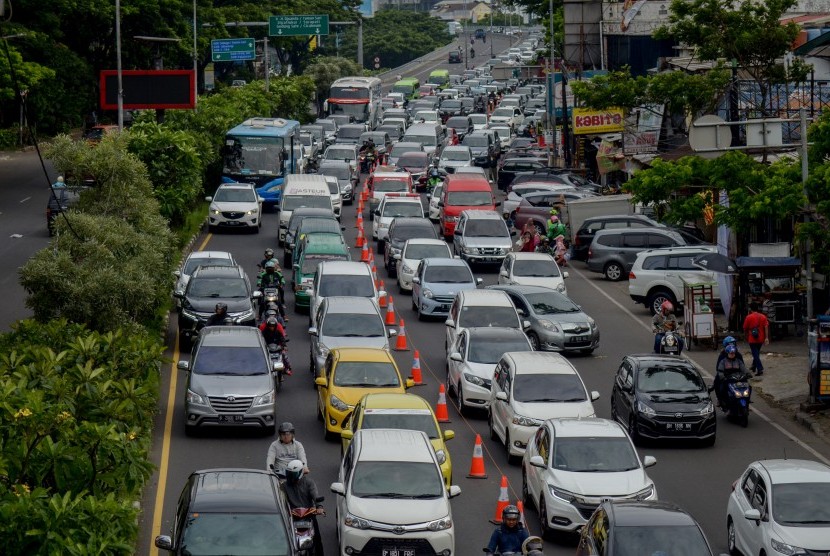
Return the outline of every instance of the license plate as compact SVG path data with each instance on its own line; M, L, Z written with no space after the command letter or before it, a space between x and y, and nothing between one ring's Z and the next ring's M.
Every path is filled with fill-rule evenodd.
M450 305L446 304L442 304L439 308L440 311L449 311L450 307Z
M219 415L219 422L238 424L244 423L244 415Z
M383 548L381 554L383 556L415 556L416 553L414 549L385 548Z
M306 529L311 527L313 523L309 520L301 520L299 521L294 521L294 526L299 529Z
M240 225L241 223L240 221L236 220L231 220L225 222L226 225L235 226Z
M691 423L666 423L667 430L686 431L691 431Z
M573 336L570 341L574 343L590 341L590 337L588 336Z

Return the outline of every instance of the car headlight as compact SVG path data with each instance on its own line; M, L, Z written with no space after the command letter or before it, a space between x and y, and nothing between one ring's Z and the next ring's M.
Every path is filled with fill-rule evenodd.
M643 402L638 400L637 404L637 408L639 412L645 415L652 416L656 415L656 411L652 408Z
M405 274L413 274L414 272L414 270L405 263L402 266L402 272Z
M207 405L205 399L200 395L196 393L189 389L187 389L186 394L186 399L187 403L199 405Z
M515 415L512 420L512 423L515 425L533 427L537 427L541 425L542 421L528 417L523 416L519 415Z
M350 184L346 184L342 189L343 192L350 192L352 189L352 185Z
M640 501L646 500L652 498L654 494L654 485L649 485L649 486L639 491L633 495L634 498Z
M594 319L590 317L588 317L588 323L591 328L596 328L596 323Z
M712 402L708 402L706 406L700 410L700 414L705 416L711 414L714 410L714 406Z
M546 319L541 319L537 322L541 325L546 329L555 332L560 332L560 328L556 325L550 321Z
M258 213L258 209L256 208L249 210L246 213L246 214L251 215L257 214Z
M556 487L552 485L548 484L549 492L555 497L568 503L572 503L577 498L574 494L566 490Z
M275 401L275 389L265 394L254 399L253 406L263 406L272 405Z
M318 343L318 348L322 357L324 358L328 357L329 353L330 353L330 349L322 343Z
M805 549L793 546L783 542L777 540L773 538L770 538L770 544L773 549L777 552L789 556L805 556L809 554Z
M229 316L235 318L242 320L247 320L254 317L255 313L254 308L246 311L237 313L230 313Z
M422 295L423 293L424 298L428 299L432 299L434 297L433 293L430 289L426 289L426 288L422 290Z
M348 404L347 404L334 395L332 394L329 399L331 406L340 411L347 411L349 408Z
M359 517L349 513L345 516L344 523L346 526L358 529L369 529L371 526L369 522L365 519Z
M472 384L483 387L486 386L487 381L480 377L470 373L463 373L464 379Z
M452 528L452 520L449 515L445 517L437 520L432 521L427 524L427 528L431 531L437 531L446 530Z
M209 208L211 214L216 215L220 214L222 212L215 206L211 206L210 209Z
M566 290L566 286L563 284L565 283L561 283L556 286L556 290L560 292L565 292Z
M183 296L184 292L185 291L181 290L178 289L174 291L174 296L178 297Z
M183 309L181 314L185 317L192 320L197 321L201 320L198 314L192 311L187 309Z
M446 457L446 453L443 449L435 451L437 461L440 465L445 463L447 459Z

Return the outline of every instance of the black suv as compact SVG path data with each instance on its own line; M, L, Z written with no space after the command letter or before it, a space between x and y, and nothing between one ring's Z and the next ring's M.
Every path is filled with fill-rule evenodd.
M308 549L312 546L297 547L288 502L276 476L264 471L252 469L210 469L197 471L191 474L179 498L170 536L163 535L155 537L155 547L177 555L194 554L276 554L294 556Z
M392 220L389 228L387 240L385 241L384 256L384 265L389 276L392 277L396 275L396 266L397 262L395 255L400 254L404 244L408 239L421 238L439 239L434 226L428 218L406 217L397 217Z
M228 307L228 316L237 325L256 326L257 305L261 292L253 291L247 275L241 267L237 266L203 266L194 271L184 293L180 294L181 304L179 311L178 323L181 348L188 348L192 339L197 335L208 319L215 311L215 305L220 302L226 303Z
M449 52L448 59L448 63L462 63L462 58L461 53L457 50L453 50Z
M473 159L474 165L481 167L489 167L494 165L498 159L500 152L500 146L496 144L492 135L483 131L473 131L462 139L461 144L470 148Z

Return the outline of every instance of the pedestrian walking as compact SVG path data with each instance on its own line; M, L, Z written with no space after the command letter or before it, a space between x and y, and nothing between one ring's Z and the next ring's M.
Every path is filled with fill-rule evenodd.
M757 376L763 375L764 369L761 359L760 351L763 345L769 345L769 322L766 316L759 311L759 304L753 301L750 305L750 312L746 317L743 323L744 336L748 343L752 356L752 364L750 368Z

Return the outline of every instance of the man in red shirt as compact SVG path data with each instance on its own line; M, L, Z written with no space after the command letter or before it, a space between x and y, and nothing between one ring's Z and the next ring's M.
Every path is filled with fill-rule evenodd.
M750 312L746 317L743 324L744 337L748 341L753 360L750 370L755 372L757 377L763 374L764 368L760 356L760 350L763 345L769 344L769 322L767 318L763 313L759 312L759 306L757 302L752 302L750 305Z

